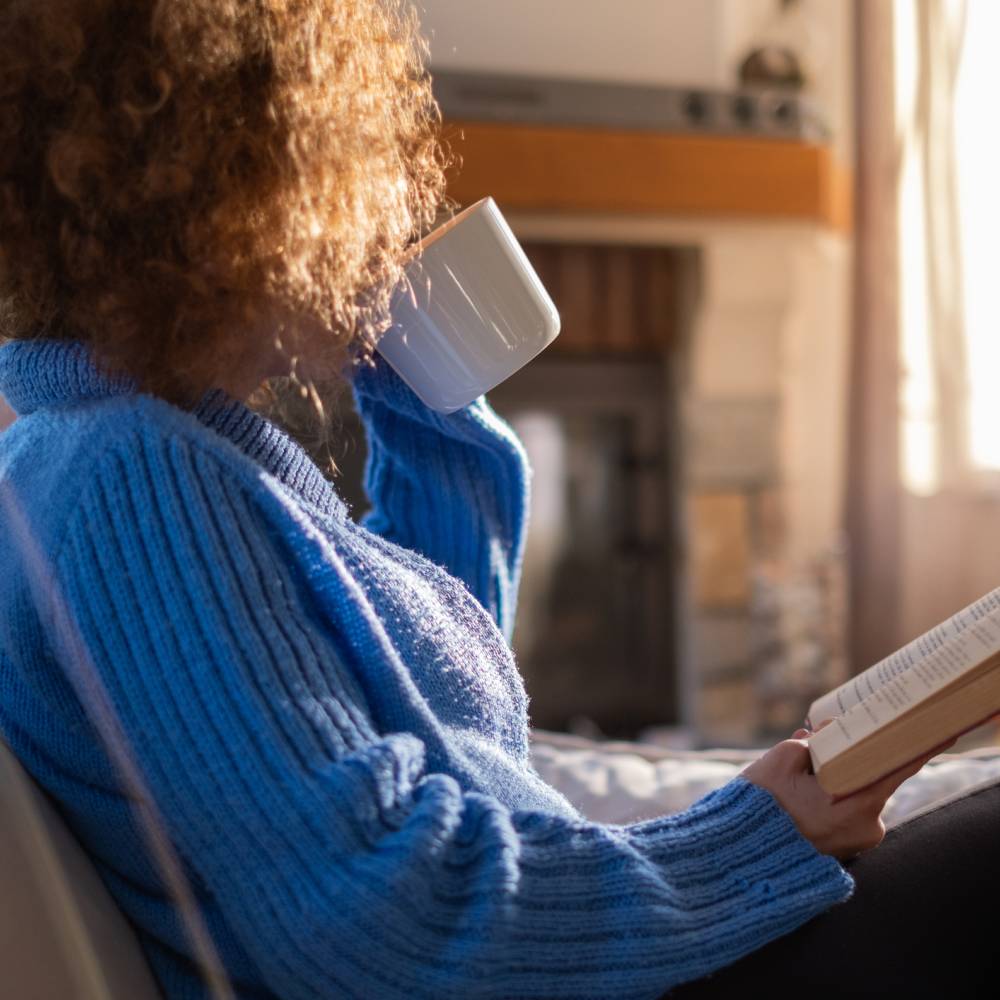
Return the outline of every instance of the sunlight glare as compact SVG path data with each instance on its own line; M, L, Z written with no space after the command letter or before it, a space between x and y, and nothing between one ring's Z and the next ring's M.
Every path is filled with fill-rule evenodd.
M1000 145L994 113L995 96L1000 90L1000 61L997 57L996 41L1000 36L1000 4L992 0L969 0L964 46L956 94L955 121L960 217L964 266L964 300L970 398L969 413L969 447L972 464L980 469L1000 469L1000 394L995 383L1000 369L1000 309L997 240L1000 227Z

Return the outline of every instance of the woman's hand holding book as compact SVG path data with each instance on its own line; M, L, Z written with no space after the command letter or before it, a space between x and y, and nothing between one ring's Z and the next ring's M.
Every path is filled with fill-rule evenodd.
M801 833L821 853L848 860L879 845L886 833L881 816L888 799L901 784L946 747L939 747L887 775L865 789L845 799L834 801L820 786L812 770L806 737L809 730L797 730L793 738L779 743L745 768L742 773L747 780L769 791L792 818Z

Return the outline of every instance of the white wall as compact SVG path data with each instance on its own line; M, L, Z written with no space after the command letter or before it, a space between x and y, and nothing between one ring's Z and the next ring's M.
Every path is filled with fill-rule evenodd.
M736 79L737 67L749 48L763 40L788 43L803 56L810 79L806 90L822 109L831 130L835 147L846 164L853 160L854 28L853 4L847 0L800 0L800 10L790 17L776 18L777 0L708 0L721 8L719 17L722 75L727 84ZM671 5L675 0L663 0Z
M735 83L737 66L750 47L775 33L777 0L416 0L430 44L433 68L684 86L729 87ZM812 93L830 122L838 152L849 163L852 149L852 4L845 0L802 0L802 17L794 24L783 22L793 41L806 50L816 70Z
M417 0L418 9L423 8L422 22L430 40L433 65L445 68L662 84L717 85L722 79L720 20L722 9L719 0L468 0Z

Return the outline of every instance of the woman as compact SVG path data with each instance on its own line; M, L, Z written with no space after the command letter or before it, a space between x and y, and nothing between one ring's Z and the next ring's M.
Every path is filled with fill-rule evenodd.
M519 442L482 399L446 418L427 410L383 364L369 361L406 246L429 226L442 202L442 158L413 15L397 0L69 0L59 5L0 0L0 294L5 305L0 390L20 416L0 440L0 632L0 728L17 755L57 801L135 927L165 996L316 997L651 997L737 961L849 896L853 881L839 862L877 844L885 798L920 762L845 803L831 806L809 773L803 740L788 740L684 813L625 827L589 824L529 765L526 697L509 649L527 503L527 466ZM374 509L361 527L301 448L245 404L265 377L292 372L304 386L335 371L350 379L371 443L367 482Z

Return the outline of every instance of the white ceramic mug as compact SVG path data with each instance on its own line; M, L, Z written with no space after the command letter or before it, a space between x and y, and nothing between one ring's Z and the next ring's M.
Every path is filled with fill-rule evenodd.
M492 198L486 197L458 214L422 240L391 305L393 324L376 345L379 352L428 407L444 413L453 412L499 384L541 352L559 334L560 321L556 308Z

